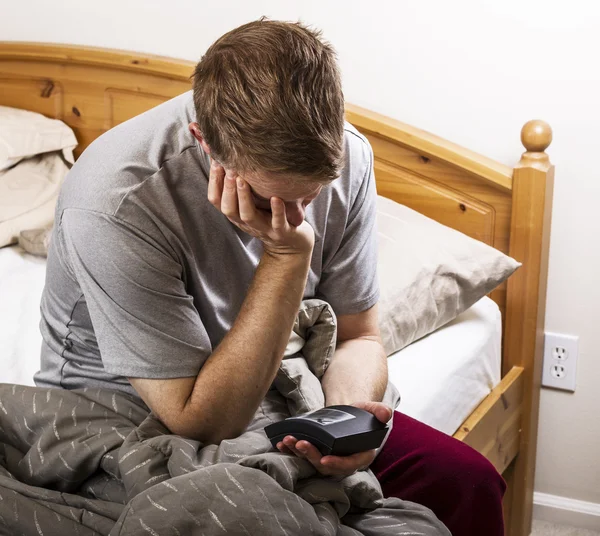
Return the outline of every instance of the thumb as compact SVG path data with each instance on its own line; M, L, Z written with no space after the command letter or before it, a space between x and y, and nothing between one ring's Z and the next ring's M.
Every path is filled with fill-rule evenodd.
M385 404L381 402L369 401L359 402L353 404L353 406L367 411L374 415L381 423L386 423L392 418L393 412L391 408Z

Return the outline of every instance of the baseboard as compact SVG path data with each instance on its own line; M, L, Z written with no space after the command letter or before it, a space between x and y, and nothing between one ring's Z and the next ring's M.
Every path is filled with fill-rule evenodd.
M564 497L537 492L535 492L534 497L533 518L553 523L562 524L592 530L600 530L600 504L582 501Z

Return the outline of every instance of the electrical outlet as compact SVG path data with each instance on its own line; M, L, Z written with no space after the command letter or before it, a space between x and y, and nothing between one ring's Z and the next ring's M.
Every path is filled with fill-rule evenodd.
M543 363L542 386L571 391L575 391L576 381L576 370L578 351L578 337L546 332L545 337L544 358Z

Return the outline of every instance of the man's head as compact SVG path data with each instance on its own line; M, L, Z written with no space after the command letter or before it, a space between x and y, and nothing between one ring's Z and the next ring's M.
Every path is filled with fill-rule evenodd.
M227 170L237 173L247 181L258 199L278 196L287 202L300 204L314 197L322 184L326 184L338 176L343 155L344 102L335 53L330 45L321 41L319 35L298 23L288 23L261 19L244 25L225 34L211 46L196 67L194 75L194 100L198 122L189 126L204 149Z

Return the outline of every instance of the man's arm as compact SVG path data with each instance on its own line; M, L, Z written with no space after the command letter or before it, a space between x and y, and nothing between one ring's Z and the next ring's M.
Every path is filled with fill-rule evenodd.
M326 398L326 405L347 404L369 401L381 401L387 385L388 377L387 359L380 338L378 325L377 304L366 311L352 315L342 315L338 317L338 345L332 360L322 380L322 384Z
M302 298L310 257L280 258L264 255L261 261L248 294L233 327L203 366L196 378L165 379L161 380L130 378L130 382L142 398L168 428L174 433L210 443L217 443L224 439L239 436L247 426L273 380L280 364Z
M264 252L248 293L233 327L202 367L197 377L161 380L136 378L128 378L132 385L146 403L172 432L206 442L213 443L240 435L246 428L273 380L283 356L303 296L314 243L314 233L307 221L295 228L287 222L284 203L275 197L271 201L272 215L256 209L248 185L243 181L236 182L235 177L225 176L223 169L213 164L209 181L209 200L243 231L260 237L263 242Z
M345 173L349 174L346 184L347 217L339 245L333 256L327 256L316 293L330 304L336 313L338 322L338 347L322 382L328 405L357 401L378 401L382 399L387 381L387 364L380 340L376 305L379 293L377 273L378 260L376 223L377 213L377 195L373 164L373 154L367 140L351 130L346 135L346 154L351 164ZM332 221L333 225L341 219Z

